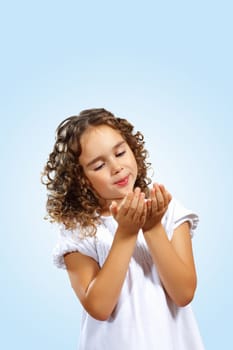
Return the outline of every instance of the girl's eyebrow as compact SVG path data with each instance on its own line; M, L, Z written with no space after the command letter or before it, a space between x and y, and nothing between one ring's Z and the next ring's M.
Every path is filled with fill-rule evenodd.
M89 162L87 162L89 163L85 166L88 167L92 165L99 160L103 158L103 156L99 156L95 158ZM119 147L123 144L127 142L124 140L121 141L117 143L117 144L113 146L112 150L114 150Z

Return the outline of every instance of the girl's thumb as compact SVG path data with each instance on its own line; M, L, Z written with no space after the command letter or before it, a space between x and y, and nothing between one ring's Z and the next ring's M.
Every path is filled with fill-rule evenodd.
M109 208L112 215L115 216L117 213L117 203L114 201L113 200Z

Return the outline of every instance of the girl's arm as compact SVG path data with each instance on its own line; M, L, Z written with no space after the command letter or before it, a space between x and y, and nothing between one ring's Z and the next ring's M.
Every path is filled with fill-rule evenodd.
M161 219L171 198L170 194L165 189L163 186L154 185L151 195L151 200L148 204L148 212L147 221L143 228L144 236L163 285L170 298L179 306L185 306L192 300L196 287L196 274L193 256L191 240L189 223L185 222L175 229L173 236L170 242L165 231L161 223Z
M144 194L141 194L139 189L136 189L134 193L129 193L118 209L115 205L112 210L116 220L118 221L118 228L115 234L111 249L107 258L101 269L95 260L78 252L70 253L64 257L65 262L71 283L72 287L86 311L93 317L99 320L105 320L109 318L117 303L128 268L129 262L134 250L138 232L145 220L146 211L144 203Z

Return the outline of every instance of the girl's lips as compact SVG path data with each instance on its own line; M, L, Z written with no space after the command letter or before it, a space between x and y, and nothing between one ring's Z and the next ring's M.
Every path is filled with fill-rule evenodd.
M128 184L128 178L130 177L127 176L114 184L116 184L116 185L120 186L124 186Z

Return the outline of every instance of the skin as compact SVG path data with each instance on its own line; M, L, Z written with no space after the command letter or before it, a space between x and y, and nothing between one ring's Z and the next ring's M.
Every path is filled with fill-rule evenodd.
M142 229L147 244L165 290L177 306L185 306L192 300L196 287L196 275L191 242L189 225L187 221L176 228L171 241L168 240L167 235L161 223L162 218L172 197L163 185L154 184L150 192L150 197L145 201L145 196L138 187L134 189L134 185L137 175L137 163L130 148L117 131L105 125L86 130L81 138L82 153L79 159L80 164L82 165L86 176L95 190L103 200L103 215L113 215L118 225L108 257L101 269L95 260L78 252L68 253L64 258L72 287L83 306L92 317L102 321L107 320L116 306L135 246L139 230Z
M137 175L137 164L132 151L119 132L105 125L101 125L95 128L91 127L82 135L80 140L82 152L79 158L79 161L83 168L85 174L92 186L99 195L102 200L103 204L107 210L109 216L109 207L113 199L116 203L120 203L127 193L133 190ZM126 179L126 183L120 184L117 181ZM93 147L93 145L98 145L98 147Z

